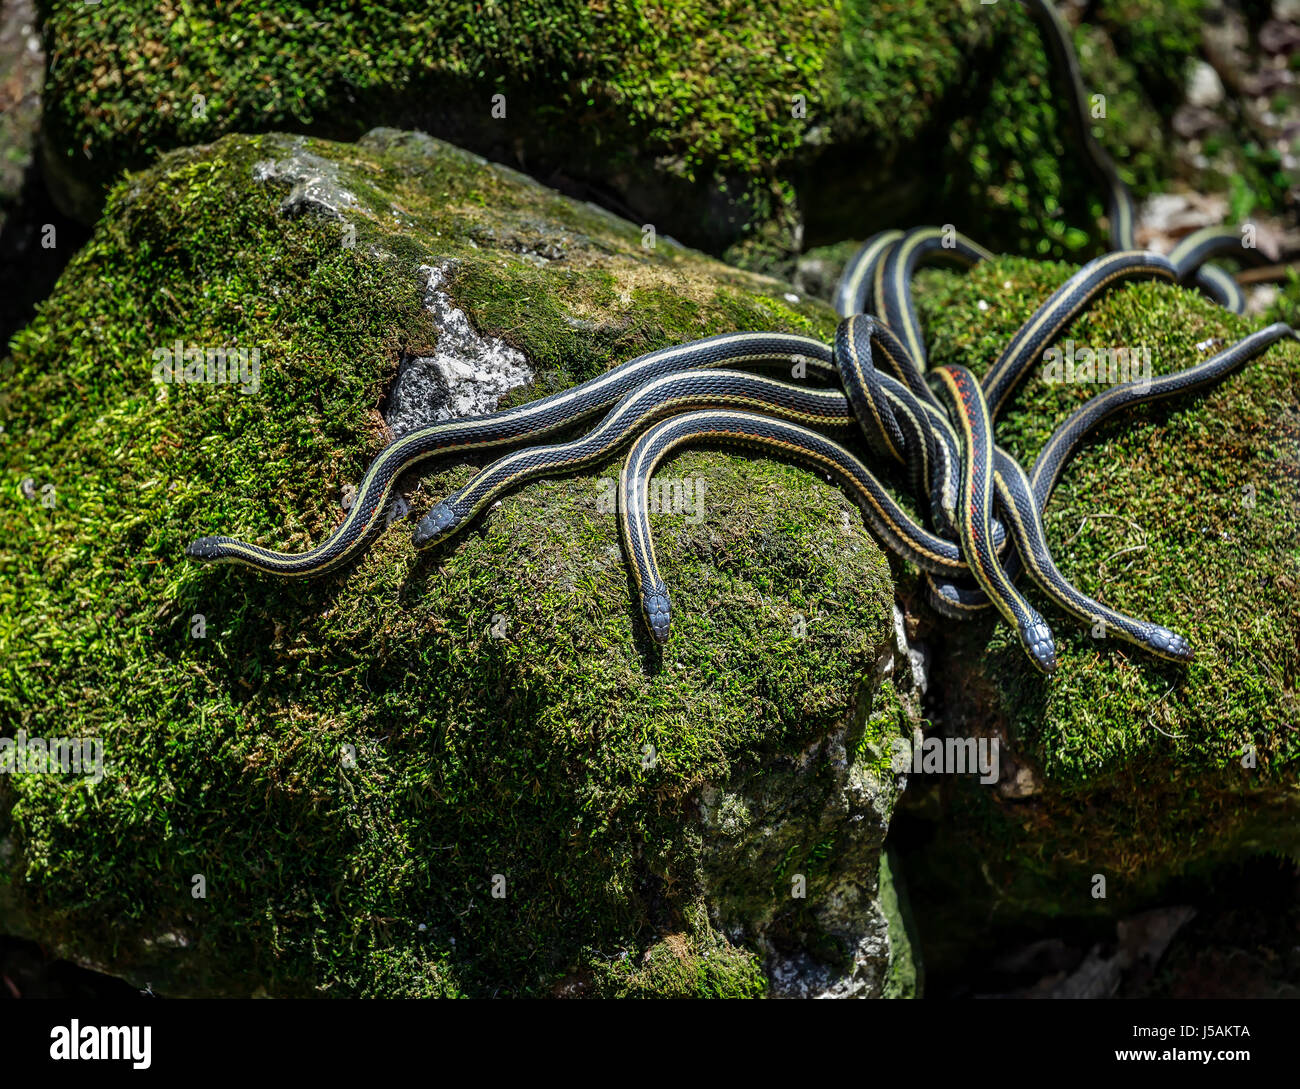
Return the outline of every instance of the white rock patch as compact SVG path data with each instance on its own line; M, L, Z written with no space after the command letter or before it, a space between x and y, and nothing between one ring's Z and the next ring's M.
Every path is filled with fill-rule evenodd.
M394 432L399 435L434 422L495 412L502 395L533 380L534 373L523 354L496 337L481 337L443 289L449 266L435 267L421 266L420 271L428 275L424 303L440 328L435 355L410 358L404 366L391 393L386 420Z

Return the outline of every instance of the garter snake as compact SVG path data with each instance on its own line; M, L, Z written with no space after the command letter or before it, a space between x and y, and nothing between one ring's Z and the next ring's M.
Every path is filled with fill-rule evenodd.
M983 377L981 384L992 416L997 418L1018 382L1041 357L1043 352L1057 337L1065 326L1092 303L1101 293L1118 282L1145 279L1160 279L1177 282L1176 270L1168 258L1143 251L1123 251L1103 256L1087 263L1050 296L1020 328Z
M1192 654L1185 638L1157 624L1132 618L1107 607L1081 593L1054 570L1040 517L1066 466L1088 432L1122 409L1175 397L1212 385L1283 338L1300 339L1300 334L1284 323L1273 323L1190 368L1146 380L1127 382L1094 396L1059 425L1040 452L1029 475L1003 451L995 448L995 481L1003 512L1008 516L1018 554L1037 584L1064 610L1096 628L1099 621L1103 632L1133 643L1162 658L1186 662ZM928 576L937 597L933 604L948 616L962 617L991 604L985 593ZM1003 566L1014 576L1016 556Z
M382 512L400 473L435 456L525 443L563 430L607 407L649 379L684 370L750 363L802 365L834 378L830 348L815 339L794 334L742 332L716 336L644 354L580 385L512 409L424 426L390 443L371 463L344 521L321 544L304 553L284 553L224 536L210 536L195 540L186 549L187 556L202 561L236 563L266 573L289 577L315 576L332 570L355 556L382 526Z
M1050 629L1034 608L1024 599L998 560L992 546L992 513L994 497L994 465L992 421L978 381L967 368L956 365L944 365L931 372L953 419L957 421L961 438L962 487L957 520L965 557L978 584L1006 620L1013 625L1032 661L1042 670L1050 673L1056 669L1055 645Z
M876 264L875 303L881 307L884 322L899 334L916 366L919 385L924 386L923 373L927 363L926 351L911 298L910 281L922 260L938 260L967 267L993 256L990 252L949 227L923 227L910 230ZM909 381L914 391L928 397L917 384Z
M1038 455L1029 476L1035 500L1042 507L1058 482L1065 465L1078 447L1083 435L1120 410L1133 405L1152 402L1196 391L1218 381L1283 338L1300 339L1300 335L1286 323L1275 323L1253 333L1211 357L1183 370L1142 382L1130 382L1112 388L1095 396L1074 412L1055 430Z
M683 413L657 423L638 438L626 460L619 479L619 526L638 590L643 616L653 638L660 643L668 638L670 623L669 595L655 555L648 514L648 481L658 463L677 447L702 439L726 445L737 445L803 462L838 479L858 500L869 525L890 550L926 569L948 574L965 573L966 567L958 546L919 529L915 537L906 528L914 525L868 467L847 448L819 433L798 424L765 415L722 409Z
M508 454L480 470L462 489L437 505L418 526L414 536L416 548L427 548L453 535L496 498L530 480L574 471L604 459L662 417L714 408L789 424L781 433L789 448L816 433L815 455L831 456L850 466L868 509L868 521L888 546L923 569L951 579L970 575L959 546L921 527L895 499L880 479L851 452L812 428L839 433L850 432L859 425L844 393L834 389L809 389L763 376L726 370L666 374L629 393L594 430L568 443L525 448ZM881 377L896 402L909 396L904 386L888 376ZM1005 532L998 526L993 535L994 549L1002 547Z
M626 395L592 431L568 443L530 447L507 454L476 473L467 485L435 506L418 525L412 537L416 548L426 548L447 538L500 495L538 477L574 471L604 459L654 421L671 414L714 406L767 412L812 427L841 431L857 425L844 394L834 389L807 389L768 377L727 370L707 370L658 376Z
M968 572L965 555L976 555L1012 617L1033 660L1044 670L1052 669L1050 635L1038 614L1001 580L995 557L1001 545L997 531L984 537L991 547L971 546L958 551L917 525L894 504L873 472L841 445L799 426L744 412L714 411L675 416L644 433L634 446L620 478L620 530L635 574L646 622L657 641L666 641L669 631L669 595L655 556L646 500L648 481L661 460L678 447L704 440L751 447L808 463L839 478L859 499L869 524L890 549L929 572L948 578ZM1060 573L1049 553L1035 491L1016 462L994 445L991 482L1008 517L1010 533L1035 583L1063 610L1095 628L1100 621L1105 635L1121 638L1157 656L1176 661L1188 661L1192 652L1185 638L1163 626L1125 616L1078 591ZM1146 390L1120 387L1110 392L1104 405L1091 402L1072 415L1036 465L1040 481L1050 465L1059 468L1091 428L1120 408L1206 385L1292 331L1279 323L1186 372L1153 382ZM967 507L977 519L992 497L986 476L967 478ZM962 418L988 435L976 388L974 394L960 399ZM882 380L886 393L900 409L912 395L895 380L885 375ZM911 401L911 412L928 417L936 429L952 429L946 419L938 423L932 407ZM1039 494L1044 501L1051 488L1039 484ZM850 423L847 407L836 423ZM837 394L820 392L828 404ZM967 371L966 390L974 380Z
M1057 606L1102 633L1119 637L1160 657L1184 662L1191 654L1185 638L1160 625L1122 615L1078 590L1064 577L1051 556L1040 514L1051 488L1037 496L1019 464L1000 447L993 446L993 483L1017 550L1001 561L1008 578L1013 578L1021 557L1035 583ZM1144 387L1109 394L1104 406L1090 400L1066 421L1057 444L1047 448L1044 469L1054 465L1056 473L1089 431L1109 415L1127 405L1168 396L1214 381L1230 368L1290 331L1286 325L1279 325L1218 357L1199 366L1197 374L1169 376ZM913 398L909 390L888 375L878 375L868 388L878 389L891 404L897 419L910 421L905 430L927 429L933 448L951 465L962 459L961 443L948 417L930 403ZM927 570L926 576L933 590L932 603L944 614L961 618L991 603L984 591L966 591L957 583ZM840 340L856 331L859 338L870 336L875 320L862 315L842 322L837 340L837 358ZM1003 552L1003 527L994 521L991 545L994 558ZM858 366L847 367L841 358L841 376L849 390L857 381ZM859 420L870 418L865 415L856 410Z

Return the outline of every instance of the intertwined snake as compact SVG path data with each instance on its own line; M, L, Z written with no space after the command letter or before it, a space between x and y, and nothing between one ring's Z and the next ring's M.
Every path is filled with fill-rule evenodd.
M577 387L516 408L422 427L387 446L373 462L344 521L321 545L293 555L223 537L201 537L186 548L195 560L232 562L280 576L307 576L333 570L356 555L382 526L381 515L401 472L433 456L521 446L488 465L422 519L413 536L417 549L445 540L504 493L529 480L596 464L635 439L619 480L619 525L649 632L660 643L670 636L669 591L660 574L650 531L648 485L655 468L670 452L690 443L733 444L804 462L832 476L855 495L872 530L889 549L925 571L934 608L951 617L966 617L991 604L1014 628L1033 663L1046 673L1057 667L1052 630L1014 584L1019 565L1058 607L1093 627L1169 660L1187 661L1193 651L1185 638L1163 626L1118 614L1073 587L1051 560L1041 513L1066 463L1090 429L1124 407L1202 390L1294 330L1276 323L1184 371L1111 388L1079 408L1056 430L1028 472L994 442L994 423L1022 378L1069 323L1112 285L1146 278L1193 285L1238 313L1245 301L1233 277L1205 261L1224 252L1250 259L1237 231L1215 228L1194 233L1165 257L1135 249L1133 197L1091 132L1083 89L1068 34L1048 0L1025 0L1068 83L1071 121L1107 194L1113 252L1086 264L1030 316L981 380L957 364L928 369L924 337L912 303L911 280L919 264L937 260L969 266L992 256L948 226L884 231L867 241L846 266L834 295L841 322L832 348L813 338L767 331L725 334L643 355ZM930 526L922 525L898 503L864 460L845 445L862 437L875 460L899 468ZM603 412L601 423L578 439L549 445L531 445ZM731 369L744 363L782 369L798 382Z

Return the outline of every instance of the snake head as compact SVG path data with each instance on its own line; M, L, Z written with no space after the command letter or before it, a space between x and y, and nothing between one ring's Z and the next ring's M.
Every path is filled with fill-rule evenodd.
M443 501L433 508L418 524L412 535L412 540L416 549L427 548L449 536L460 522L460 517L447 502Z
M1058 664L1053 635L1048 625L1040 620L1035 622L1019 625L1020 639L1036 666L1044 673L1051 674L1056 670Z
M1147 644L1153 652L1163 658L1184 662L1192 660L1193 650L1186 638L1179 634L1159 625L1151 624L1147 636Z
M197 539L186 546L185 551L186 556L192 559L203 561L215 561L224 557L224 549L221 543L223 538L210 536Z
M642 592L642 610L650 633L656 642L662 644L667 642L670 629L670 603L667 591L661 588Z

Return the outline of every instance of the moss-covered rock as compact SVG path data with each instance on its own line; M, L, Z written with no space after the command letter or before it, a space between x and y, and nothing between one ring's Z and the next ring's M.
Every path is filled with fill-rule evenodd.
M392 382L402 363L436 357L449 338L428 303L431 277L479 333L519 351L534 376L505 403L566 387L649 348L745 326L831 334L834 316L777 281L725 267L608 215L425 137L382 130L355 147L277 137L233 137L175 154L114 190L103 223L4 366L5 489L0 494L0 719L5 735L102 737L110 763L101 784L38 776L0 777L0 923L171 993L487 994L908 994L919 975L881 845L895 799L889 743L917 721L911 654L897 632L919 633L933 651L928 712L940 734L996 737L1004 747L997 789L911 777L908 804L942 832L906 865L929 955L951 959L989 924L1132 911L1177 877L1245 852L1296 852L1296 709L1300 351L1283 343L1206 395L1131 414L1104 427L1069 469L1049 512L1048 531L1066 574L1107 603L1185 631L1200 655L1187 670L1153 662L1059 620L1060 674L1041 680L1000 625L935 623L904 571L897 589L909 616L891 618L891 569L838 492L795 468L718 453L686 453L664 472L709 481L704 519L661 518L659 550L680 608L675 642L661 655L642 636L597 473L526 487L451 548L418 558L396 528L356 565L321 583L283 585L237 570L198 570L180 559L187 539L220 530L295 549L321 538L340 517L339 499L397 425ZM1003 257L964 275L925 272L917 287L934 359L984 367L1072 267ZM1066 332L1079 345L1149 347L1155 371L1179 369L1251 327L1194 295L1160 284L1118 289ZM175 344L257 349L262 365L257 396L231 386L154 386L154 352ZM1028 461L1066 411L1099 388L1032 381L999 429L1001 441ZM467 467L440 468L404 490L419 511L467 479Z
M1123 414L1101 427L1067 468L1046 516L1049 539L1066 576L1107 605L1183 631L1196 647L1196 660L1186 668L1158 662L1093 635L1062 616L1056 625L1062 668L1049 681L1036 674L1003 624L947 626L933 668L942 733L1000 738L1003 768L999 789L912 779L907 796L915 811L934 821L936 841L916 858L913 888L927 938L926 958L936 964L967 956L992 924L1026 928L1056 916L1116 916L1151 903L1176 880L1251 854L1300 854L1300 709L1295 691L1300 664L1300 344L1283 340L1210 391ZM1070 266L1000 259L964 275L924 273L919 305L933 345L931 361L988 366L1031 308L1074 271ZM1153 374L1184 368L1258 327L1187 291L1149 282L1127 286L1107 296L1065 331L1075 347L1149 349ZM1047 383L1039 374L1024 386L998 432L1004 444L1028 465L1060 419L1103 386ZM1096 875L1106 878L1104 898L1096 896Z
M1102 243L1096 220L1104 208L1060 114L1061 90L1033 23L1018 3L971 0L853 0L812 6L787 0L761 7L718 0L667 3L654 0L376 5L336 12L287 0L260 0L225 9L129 0L93 8L76 0L43 3L46 49L54 60L46 86L46 165L65 203L92 217L108 184L124 168L141 168L163 151L238 131L291 130L351 140L375 124L420 128L657 225L660 231L750 265L769 264L797 249L908 222L980 223L980 240L1007 251L1056 256L1084 253ZM1109 101L1099 135L1141 190L1169 177L1170 151L1161 127L1176 106L1182 65L1195 53L1202 0L1113 0L1077 34L1085 76Z
M677 604L675 637L662 651L643 634L601 479L613 469L527 486L445 550L417 556L400 524L340 574L293 584L185 560L186 541L219 530L294 550L321 539L341 517L340 498L387 440L386 396L401 361L436 356L448 334L425 304L428 274L478 334L518 351L534 375L506 404L566 387L652 348L747 326L832 334L834 315L779 282L729 268L611 216L432 139L382 130L355 147L279 136L232 137L174 154L115 188L99 226L3 363L0 514L0 736L97 738L106 757L102 781L67 775L0 774L0 926L168 994L748 994L806 986L879 994L907 947L874 903L878 857L896 789L884 752L916 720L905 655L898 652L890 567L842 492L796 467L712 451L686 452L663 475L708 480L703 516L660 515L657 547ZM153 370L175 345L258 352L257 382L156 385ZM402 486L417 512L468 479L466 466L443 466Z

